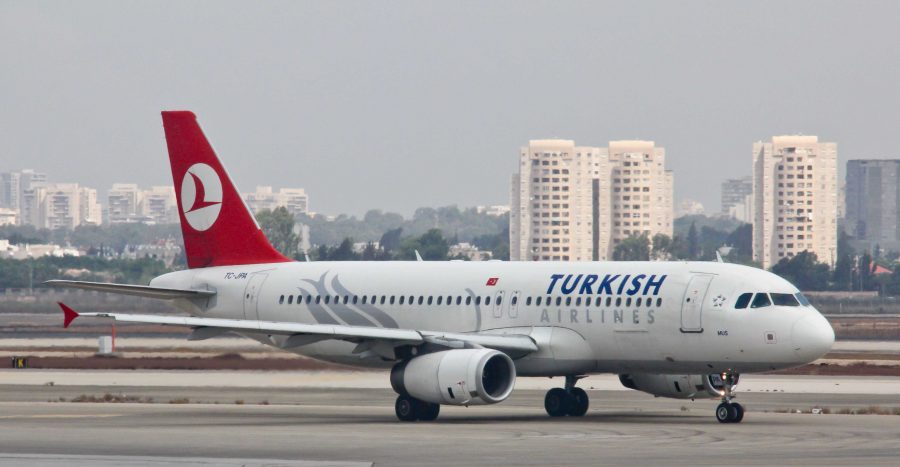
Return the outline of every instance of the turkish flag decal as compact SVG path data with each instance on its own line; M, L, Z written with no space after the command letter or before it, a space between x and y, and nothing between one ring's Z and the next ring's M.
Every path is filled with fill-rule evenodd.
M494 277L488 279L486 285L489 286L496 286L500 278Z

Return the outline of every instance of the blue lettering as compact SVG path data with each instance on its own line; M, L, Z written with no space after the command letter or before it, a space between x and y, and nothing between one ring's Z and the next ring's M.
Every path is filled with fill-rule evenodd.
M653 287L653 296L658 295L659 289L668 275L664 275L660 276L658 280L656 280L657 275L651 275L649 279L644 286L643 295L647 295L649 290Z
M579 274L575 279L573 283L569 287L569 283L573 276L572 274L566 276L561 286L561 292L567 295L572 293L576 288L583 276L583 274Z
M594 274L591 274L586 276L584 281L578 294L593 294L591 287L597 280L598 276Z
M619 275L610 276L608 273L601 282L598 288L597 294L604 293L609 295L613 294L612 293L611 285L621 276Z
M554 288L557 281L563 277L565 277L561 274L553 274L551 277L551 282L548 288L547 293L548 294L552 294Z
M641 287L641 280L647 276L644 274L639 274L632 279L631 283L632 285L630 289L626 291L627 295L631 296L635 294L640 291Z
M626 275L623 280L620 284L618 288L616 293L618 295L622 294L624 287L628 281L630 277L630 275Z

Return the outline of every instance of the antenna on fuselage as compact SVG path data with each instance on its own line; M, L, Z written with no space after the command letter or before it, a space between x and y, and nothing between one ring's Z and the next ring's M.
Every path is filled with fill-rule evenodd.
M304 253L305 261L307 262L311 262L310 258L308 254L309 253Z
M419 261L424 261L418 250L416 248L415 252L416 260Z
M722 263L726 263L725 262L719 251L716 251L716 262Z

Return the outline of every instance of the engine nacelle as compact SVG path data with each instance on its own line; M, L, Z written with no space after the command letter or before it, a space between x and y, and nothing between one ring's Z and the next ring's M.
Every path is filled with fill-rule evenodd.
M457 405L480 405L497 403L506 399L513 390L516 376L515 365L510 357L499 351L488 349L453 349L418 356L395 365L391 373L391 385L398 394L405 394L430 403Z
M626 387L632 389L648 393L658 397L664 397L680 399L713 398L720 398L724 393L725 386L719 374L698 375L642 374L625 374L619 375L620 382Z

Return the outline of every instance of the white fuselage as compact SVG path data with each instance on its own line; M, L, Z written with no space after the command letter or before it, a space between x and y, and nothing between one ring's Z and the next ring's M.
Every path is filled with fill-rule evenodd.
M832 329L818 311L808 305L734 308L737 298L743 293L799 293L796 288L776 275L751 267L713 262L592 262L576 263L452 262L303 262L203 268L176 272L153 279L152 286L214 290L217 295L206 301L178 301L183 308L194 316L319 324L339 324L467 333L510 333L531 335L541 351L516 359L516 370L520 376L548 376L612 372L679 373L755 372L784 368L811 362L826 352L835 338ZM389 365L382 357L361 351L354 343L327 340L289 349L322 360L362 366ZM280 348L284 337L247 333L249 337Z

